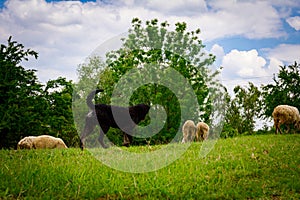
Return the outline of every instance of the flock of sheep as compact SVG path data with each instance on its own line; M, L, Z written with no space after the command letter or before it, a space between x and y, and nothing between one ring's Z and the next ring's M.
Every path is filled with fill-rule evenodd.
M184 124L182 128L183 137L182 142L183 143L191 142L195 140L193 139L196 139L196 141L202 141L207 139L209 134L209 126L204 122L199 122L196 126L195 123L191 120L187 120Z
M277 135L278 131L282 134L280 126L285 124L287 127L287 132L291 131L290 130L290 125L293 125L296 129L300 130L300 115L298 109L295 107L287 105L280 105L276 107L273 112L272 115L274 122L274 126L276 130L275 132ZM39 136L31 136L25 137L18 142L17 149L40 149L51 148L49 149L58 148L69 148L65 144L63 140L59 138L47 135L43 135ZM182 143L192 142L195 138L197 142L198 141L202 141L207 139L209 134L209 127L206 123L202 122L197 123L197 125L191 120L187 120L184 124L182 128L183 136Z

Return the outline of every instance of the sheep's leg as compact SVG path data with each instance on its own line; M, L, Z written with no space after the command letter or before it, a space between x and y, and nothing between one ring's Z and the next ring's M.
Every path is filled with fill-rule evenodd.
M191 141L191 137L190 133L188 133L187 138L187 140L185 141L190 142Z
M189 138L189 142L193 142L195 139L195 135L196 135L194 131L195 130L189 130L188 135Z
M187 138L187 142L191 142L192 140L192 136L190 132L189 131Z
M282 133L283 135L281 128L280 130L280 125L278 125L278 129L281 135Z
M276 124L280 133L280 134L284 134L283 133L280 127L282 127L280 126L284 124L284 121L283 121L279 119L278 119L275 124Z
M279 126L279 122L278 119L274 118L274 124L275 130L275 134L278 134L278 130L280 125Z
M194 131L192 134L192 141L193 141L197 140L196 133Z
M193 142L195 140L196 136L195 132L193 132L189 135L191 135L191 142Z
M204 133L203 136L203 140L206 140L207 138L207 133Z
M279 134L282 134L280 127L276 127L276 133L277 135L279 130Z
M204 135L202 134L204 134L202 130L200 130L199 135L199 140L202 141L204 140Z
M290 133L290 125L287 125L287 133Z
M183 136L182 143L186 143L187 141L187 135L185 133Z
M279 125L274 119L275 134L278 134L278 128L280 131Z
M196 141L199 142L199 135L200 134L196 133Z

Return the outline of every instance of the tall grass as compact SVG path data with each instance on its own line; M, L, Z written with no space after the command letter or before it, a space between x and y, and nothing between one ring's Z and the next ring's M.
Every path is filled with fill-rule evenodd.
M118 171L107 167L97 160L86 150L82 152L78 149L56 150L0 150L0 199L259 199L300 199L300 135L296 135L276 135L248 136L219 140L212 151L204 158L199 158L199 150L202 143L193 143L184 155L170 165L154 172L135 174ZM148 147L130 147L129 150L140 152L146 151ZM151 150L160 147L155 145Z

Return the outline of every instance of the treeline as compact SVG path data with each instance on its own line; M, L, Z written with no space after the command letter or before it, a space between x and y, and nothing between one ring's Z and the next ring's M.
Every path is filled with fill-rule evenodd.
M234 97L228 97L226 107L225 123L220 137L232 137L243 134L267 133L274 130L265 124L260 130L254 131L256 122L271 119L273 110L278 105L284 104L294 106L300 109L300 66L296 61L295 63L287 66L279 66L279 70L278 74L274 75L272 83L258 87L253 84L250 81L246 87L236 86L234 89Z
M15 148L18 141L25 136L47 134L63 138L68 146L76 146L79 141L74 124L72 113L72 93L73 83L63 78L59 78L55 80L50 80L44 85L39 82L36 75L36 70L27 70L21 66L21 61L26 61L31 57L38 58L38 53L32 50L25 49L23 45L14 41L9 37L7 45L1 43L0 56L0 88L1 92L0 103L0 116L1 120L0 129L0 148Z
M50 80L44 85L39 82L36 76L36 70L27 70L20 64L31 57L38 58L38 53L23 46L9 37L8 44L1 44L0 61L0 86L1 90L0 107L1 122L0 127L0 148L14 148L19 140L25 136L47 134L62 138L68 146L79 147L79 138L77 130L81 130L84 123L84 117L88 110L85 104L85 99L88 93L96 87L103 88L105 92L98 96L97 101L108 104L126 98L128 94L119 93L116 98L113 94L113 89L120 80L124 81L124 76L132 70L138 69L144 66L144 71L152 81L166 75L165 82L153 82L142 85L132 92L129 99L129 104L146 103L153 105L154 111L165 110L166 114L161 116L165 124L159 133L150 137L134 138L134 144L156 144L170 142L175 136L180 126L181 118L189 117L195 121L206 121L217 129L222 129L220 136L224 138L245 134L255 134L255 123L259 120L270 118L274 107L280 104L287 104L299 107L300 66L296 63L288 66L281 66L278 74L273 79L274 83L259 87L251 83L247 87L235 86L234 91L234 97L230 97L225 88L218 80L219 70L213 71L209 70L209 66L215 61L215 57L204 53L204 46L199 38L200 30L187 32L186 23L176 23L174 31L167 31L168 22L159 23L156 19L146 22L144 26L139 19L135 18L132 22L128 37L123 39L123 45L119 50L108 52L104 62L98 57L91 57L89 62L78 66L79 81L75 83L60 77L55 80ZM173 73L170 78L169 70L165 70L165 74L157 74L156 70L162 68L167 69L174 69L184 77L188 84L183 86ZM108 138L117 145L122 143L122 135L119 130L111 129L108 134ZM141 79L140 73L133 73L123 82L129 84ZM195 94L195 98L191 98L189 91L191 89ZM96 141L97 131L90 139ZM270 127L265 127L261 132L268 132ZM120 86L124 90L129 90L125 84ZM151 123L149 116L143 124ZM195 102L199 105L196 110L194 106ZM173 87L168 87L169 83Z

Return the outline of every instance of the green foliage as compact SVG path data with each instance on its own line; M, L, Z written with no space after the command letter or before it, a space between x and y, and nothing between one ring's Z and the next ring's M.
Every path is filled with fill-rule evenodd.
M98 101L102 103L110 103L113 99L112 95L115 86L125 74L135 69L146 69L144 74L137 73L126 79L127 83L134 83L142 79L145 74L153 80L159 80L158 71L165 71L164 74L168 73L168 69L173 69L180 73L188 82L196 96L196 101L199 105L199 109L188 108L178 104L181 99L187 106L192 97L185 92L189 89L180 83L174 76L168 77L164 81L174 86L176 91L180 91L180 96L176 96L172 90L165 85L157 83L147 83L143 84L133 92L129 102L131 106L138 103L145 103L153 105L159 105L164 108L168 116L163 130L153 138L149 139L155 143L165 143L173 139L180 125L181 116L180 109L188 111L194 121L205 121L209 123L211 114L213 111L213 102L215 97L220 95L219 89L222 87L216 78L219 73L218 71L212 72L208 67L215 61L215 57L211 54L207 55L204 50L204 46L199 38L200 30L192 31L187 31L187 24L183 22L175 24L175 30L170 31L168 22L159 23L157 19L146 21L144 26L139 18L134 18L127 38L122 38L123 45L119 50L108 52L106 56L106 67L99 70L100 73L98 87L104 89L104 93L99 94ZM124 91L130 91L129 85L124 84ZM125 98L120 93L116 96L120 99ZM91 62L87 65L95 68L95 64ZM80 71L83 66L79 66ZM122 102L126 106L127 102ZM157 107L153 106L154 110Z
M248 134L252 134L254 132L255 124L255 120L261 115L262 109L262 97L261 92L258 87L256 87L253 83L249 82L248 87L244 88L240 86L236 86L234 89L235 96L231 101L230 97L227 97L227 112L225 117L225 121L226 125L224 127L223 134L220 134L225 137L230 136L230 137L236 135L237 133L240 134L248 132Z
M29 56L33 56L37 59L37 53L29 49L25 50L23 45L14 41L9 37L7 45L1 44L0 61L0 116L1 120L0 127L0 148L14 148L19 140L26 136L47 134L62 138L68 145L74 145L78 143L78 139L73 121L72 108L72 85L71 81L66 81L65 78L59 78L56 80L51 80L47 82L46 87L39 83L35 74L36 70L27 70L19 64L23 61L27 61Z
M47 83L43 92L43 96L47 101L47 106L45 115L43 116L45 125L47 123L48 130L48 134L58 137L62 138L67 145L68 146L79 146L79 138L74 124L72 108L72 103L73 85L71 81L68 81L64 78L59 77L58 79L54 80L49 80Z
M96 85L98 84L99 80L98 76L102 72L100 79L100 82L106 80L111 77L106 71L104 67L104 63L100 57L93 57L89 59L87 64L80 64L77 69L78 77L78 82L73 85L73 95L72 108L75 125L80 135L80 133L84 126L86 114L88 113L89 109L86 104L86 98L89 93L94 90ZM99 133L96 129L94 132L93 140L97 140ZM104 100L102 99L103 103L107 103L109 102L108 98ZM104 94L108 91L104 88L105 90ZM113 83L109 83L108 86ZM102 95L103 93L99 94Z
M43 100L35 97L41 93L41 84L39 84L34 70L26 70L19 64L24 60L28 60L29 55L37 58L37 53L29 49L25 50L23 45L13 41L11 37L9 37L7 46L1 43L0 58L0 107L0 117L1 121L0 128L0 136L1 140L0 144L0 148L7 147L12 147L18 141L25 131L31 132L36 129L40 131L45 130L40 125L40 120L41 114L37 112L38 108L34 106L39 102L42 104Z
M229 123L225 123L223 127L222 131L220 135L221 138L230 138L235 137L239 135L238 129L230 124Z
M300 65L295 62L295 63L288 66L280 66L279 72L276 77L273 78L274 83L262 86L260 90L251 83L250 82L248 88L243 88L240 86L236 86L234 90L235 96L232 100L228 95L226 103L226 109L227 111L225 119L225 123L220 137L231 137L237 135L236 133L241 134L253 134L254 129L255 119L266 119L270 118L275 107L283 104L295 106L299 109L300 101ZM263 127L264 130L260 130L255 134L262 134L269 133L268 127Z
M220 139L210 153L204 158L199 158L199 153L202 143L193 143L183 156L170 165L154 172L134 174L115 170L106 166L94 158L89 152L71 148L62 150L57 149L51 150L22 150L18 151L0 150L0 162L2 166L0 170L0 199L300 199L299 169L300 161L300 135L273 135L252 136L231 138L225 140ZM143 146L126 148L126 150L141 153L152 151L163 147L162 144L157 146Z
M268 118L272 116L272 112L277 105L289 105L294 106L300 109L299 104L300 106L300 65L295 62L295 63L288 66L280 66L280 69L276 79L275 75L273 79L274 83L273 84L269 84L262 87L263 88L264 104L264 117Z

